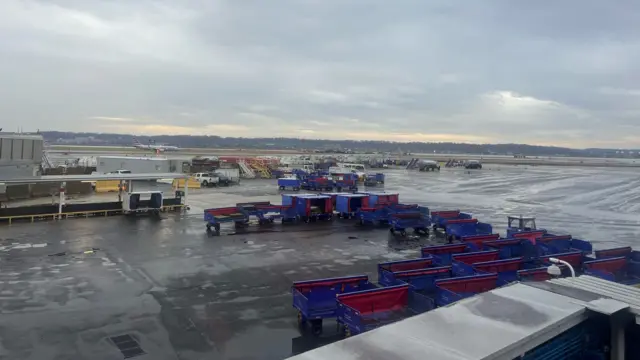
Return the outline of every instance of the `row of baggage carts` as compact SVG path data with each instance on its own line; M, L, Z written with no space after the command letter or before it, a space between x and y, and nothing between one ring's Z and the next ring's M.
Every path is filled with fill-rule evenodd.
M277 179L277 184L280 190L290 190L297 191L301 190L318 191L335 191L339 192L346 191L354 192L358 191L358 185L360 180L357 174L352 173L340 174L331 174L319 172L309 174L303 171L298 171L289 176ZM365 186L371 187L380 184L384 184L385 176L382 172L375 174L367 174L363 180Z
M294 282L292 287L293 307L297 310L300 329L309 329L315 336L322 333L324 319L335 319L339 332L345 336L355 335L414 315L435 309L516 281L544 281L556 276L569 276L585 274L624 284L638 286L640 282L640 252L624 247L594 251L590 242L574 238L570 235L557 235L549 233L545 230L522 226L523 218L509 217L509 225L506 238L502 238L497 234L464 235L448 244L422 247L419 258L399 261L379 263L377 267L377 283L371 281L367 275L359 275ZM554 274L549 268L559 263L560 274ZM445 223L433 223L438 226L450 224ZM512 219L518 224L514 227Z
M204 219L208 231L214 231L218 235L224 223L232 224L237 228L247 227L252 223L263 225L271 224L278 221L284 224L300 222L306 223L331 220L335 218L352 219L364 226L388 226L392 232L406 235L408 229L420 234L428 234L431 224L431 217L428 208L415 204L400 204L398 193L376 192L361 192L355 193L333 192L325 192L317 194L282 194L282 204L273 204L267 201L261 202L239 203L232 207L212 208L204 210Z

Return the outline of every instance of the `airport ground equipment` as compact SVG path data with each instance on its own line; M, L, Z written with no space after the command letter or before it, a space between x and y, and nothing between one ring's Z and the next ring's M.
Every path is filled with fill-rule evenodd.
M414 233L422 235L428 235L431 222L427 210L426 214L418 211L414 212L402 212L391 214L389 218L390 230L392 233L399 232L401 236L406 236L406 231L409 229L413 229Z
M374 289L337 295L338 308L337 313L338 322L342 327L346 336L359 334L381 326L401 320L419 313L433 309L433 301L425 296L411 290L408 284Z
M336 196L335 209L339 217L347 219L355 217L360 209L364 207L368 207L369 201L369 195L363 194L340 194Z
M278 186L280 190L283 190L290 189L294 191L299 191L301 188L302 183L300 179L293 177L287 177L285 178L279 178L277 181Z
M431 219L433 230L442 229L446 229L446 222L450 220L467 219L471 219L472 215L468 213L461 212L460 210L446 210L442 211L431 211Z
M152 212L158 214L162 210L163 204L163 193L160 191L133 191L125 193L125 194L122 200L122 207L123 213L128 214L144 212Z
M343 277L320 279L294 282L291 289L293 297L293 307L298 310L298 325L303 326L309 323L313 334L317 336L322 333L322 327L323 319L332 318L336 318L336 311L338 307L336 300L337 294L344 294L352 292L372 289L377 288L375 284L371 283L366 275L359 275Z
M489 235L493 233L493 230L491 224L480 222L476 219L472 218L473 219L451 219L444 221L447 240L452 243L455 240L460 240L463 236L484 235Z

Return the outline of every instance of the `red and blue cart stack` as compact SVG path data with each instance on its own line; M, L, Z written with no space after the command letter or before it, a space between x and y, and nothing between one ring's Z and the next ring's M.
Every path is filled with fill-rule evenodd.
M394 286L350 293L337 295L338 310L337 315L338 322L342 327L345 336L356 335L379 327L388 324L431 310L433 306L433 301L425 296L411 290L408 284Z
M463 236L484 235L491 235L493 232L492 226L487 223L480 222L476 219L473 218L469 219L448 219L444 221L445 230L447 239L450 243L456 240L460 240Z
M336 318L336 311L338 307L336 300L336 295L377 288L375 284L370 283L366 275L351 276L294 282L291 289L293 297L293 307L298 310L298 324L302 327L310 323L312 332L315 336L322 334L323 319L330 318Z
M446 222L450 220L454 220L471 219L472 215L468 213L461 212L460 210L447 210L443 211L431 211L431 221L433 225L433 230L442 229L446 229Z
M358 212L361 208L367 208L369 204L369 195L356 193L357 194L340 194L336 196L335 209L338 214L338 217L349 219L355 217Z

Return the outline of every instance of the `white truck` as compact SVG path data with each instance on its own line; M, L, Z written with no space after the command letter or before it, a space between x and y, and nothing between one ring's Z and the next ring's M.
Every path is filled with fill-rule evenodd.
M220 179L216 174L208 173L196 173L193 177L200 183L202 187L218 186Z

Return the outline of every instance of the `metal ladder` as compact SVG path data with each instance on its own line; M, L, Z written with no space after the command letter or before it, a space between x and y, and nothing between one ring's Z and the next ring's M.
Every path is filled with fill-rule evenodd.
M256 177L256 175L254 171L247 164L244 160L241 160L237 162L239 166L242 174L244 178L250 178L252 179Z
M256 160L252 162L251 161L250 165L253 169L257 170L261 177L266 178L271 178L271 172L269 168L262 162L260 160Z
M42 168L45 169L49 169L54 167L48 155L49 142L43 142L42 161Z

